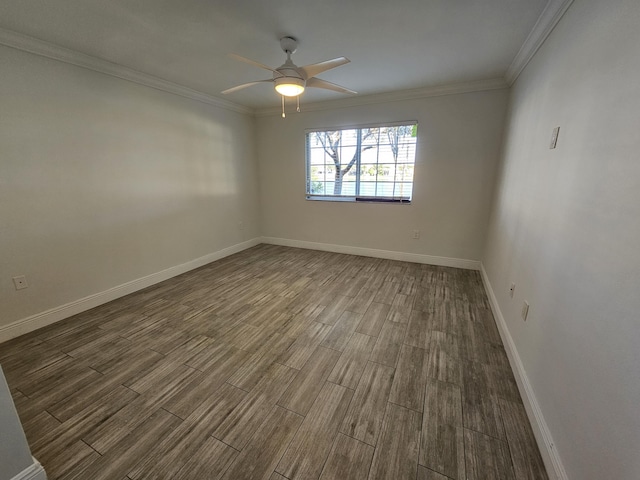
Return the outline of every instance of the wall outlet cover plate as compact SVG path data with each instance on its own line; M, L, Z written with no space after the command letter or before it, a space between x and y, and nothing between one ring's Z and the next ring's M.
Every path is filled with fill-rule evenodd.
M28 284L25 275L20 275L22 276L17 276L12 278L16 290L19 290L28 288Z

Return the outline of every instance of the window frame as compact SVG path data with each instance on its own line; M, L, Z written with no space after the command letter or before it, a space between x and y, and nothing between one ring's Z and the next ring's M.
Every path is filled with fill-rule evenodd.
M416 120L402 121L377 123L348 125L319 128L309 128L304 130L305 138L305 199L311 201L349 202L352 203L373 203L394 204L411 205L413 198L413 189L415 182L415 173L416 161L418 154L418 146L417 133L416 138L414 156L412 165L414 170L411 182L411 193L408 199L400 197L396 198L393 197L360 195L359 188L361 181L360 169L361 165L362 151L357 157L356 162L352 167L356 173L356 193L351 195L318 195L310 193L311 188L311 154L310 135L316 132L329 132L351 130L361 130L371 128L378 128L402 126L409 126L417 128L419 124ZM379 137L376 144L379 149L381 143ZM394 181L394 191L396 183L403 183ZM377 188L378 183L377 178L375 183Z

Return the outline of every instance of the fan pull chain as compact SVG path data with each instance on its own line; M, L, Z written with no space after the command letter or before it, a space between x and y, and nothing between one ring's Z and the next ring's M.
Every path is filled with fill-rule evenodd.
M286 118L285 111L285 100L284 96L281 96L282 100L282 118Z
M297 102L297 112L300 113L300 98L299 94L296 98Z

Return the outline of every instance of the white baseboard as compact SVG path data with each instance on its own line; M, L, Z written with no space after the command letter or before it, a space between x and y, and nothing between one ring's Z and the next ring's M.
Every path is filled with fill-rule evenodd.
M332 244L305 241L271 237L262 237L262 243L285 246L347 254L388 259L402 261L467 269L476 270L480 269L480 261L436 256L402 252Z
M0 326L0 343L33 331L129 294L215 261L259 244L261 242L260 237L256 238L234 245L187 262L114 287L102 292L97 293L25 318L4 326Z
M33 464L28 467L10 479L12 480L47 480L46 472L40 463L33 457Z
M568 478L550 432L525 371L524 367L501 311L483 264L480 268L483 281L500 334L524 404L530 422L548 474L551 480L568 480Z

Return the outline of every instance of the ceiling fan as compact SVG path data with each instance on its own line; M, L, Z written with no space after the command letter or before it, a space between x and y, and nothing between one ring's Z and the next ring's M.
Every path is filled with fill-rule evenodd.
M284 97L298 97L298 112L299 110L299 97L304 91L306 87L325 89L347 94L356 94L357 92L327 81L317 78L316 75L331 69L347 64L351 61L345 57L339 57L322 62L301 67L296 66L291 59L291 55L297 50L297 40L287 36L280 39L280 46L287 56L285 63L279 67L274 68L235 54L230 54L231 57L239 61L271 71L274 76L270 79L253 81L230 88L221 92L223 94L229 94L260 83L273 83L276 90L282 97L283 112L281 116L285 117L284 108Z

